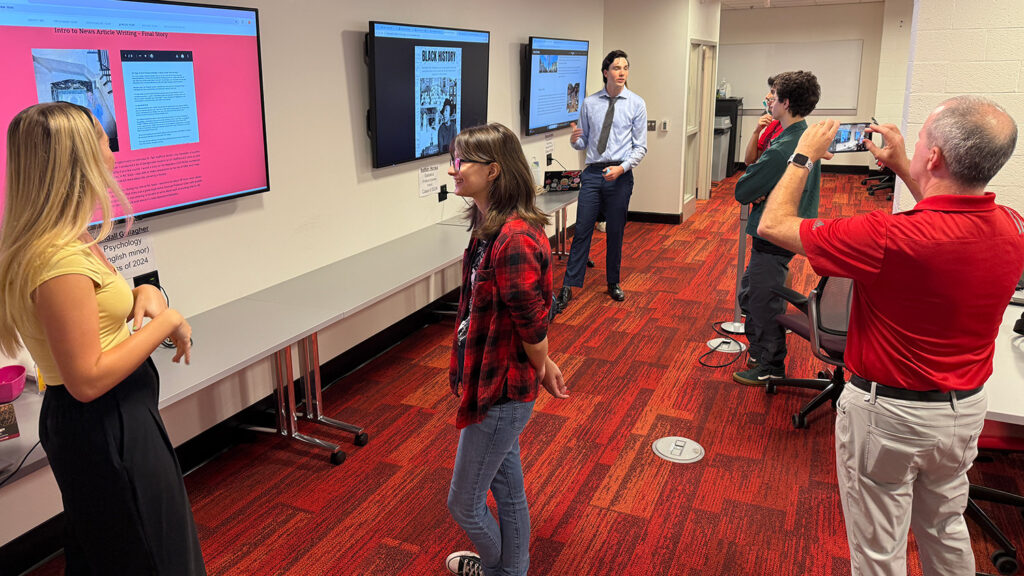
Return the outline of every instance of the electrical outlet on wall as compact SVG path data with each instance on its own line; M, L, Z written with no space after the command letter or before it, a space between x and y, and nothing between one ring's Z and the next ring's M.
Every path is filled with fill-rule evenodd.
M657 121L655 120L648 120L647 126L647 130L650 131L656 131L657 129Z
M160 288L159 276L157 270L153 270L133 277L133 282L135 287L138 287L144 284L149 284Z

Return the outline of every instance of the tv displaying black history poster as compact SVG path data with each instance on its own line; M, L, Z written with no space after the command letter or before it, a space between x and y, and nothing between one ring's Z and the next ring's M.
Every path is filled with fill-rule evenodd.
M378 168L449 153L449 146L461 128L487 123L487 107L489 32L390 23L370 22L367 44L370 84L370 106L368 124L374 167Z

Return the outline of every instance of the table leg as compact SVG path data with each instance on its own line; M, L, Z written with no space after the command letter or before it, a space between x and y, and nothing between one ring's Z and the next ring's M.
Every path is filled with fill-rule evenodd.
M567 225L567 209L564 207L555 211L556 244L554 253L560 261L563 256L568 256Z
M276 392L277 424L277 430L254 426L245 426L245 428L259 432L279 435L327 450L330 454L330 460L332 464L337 465L345 461L346 455L339 446L298 432L295 405L295 397L292 376L292 367L290 345L274 353L274 376Z
M314 333L299 342L299 348L300 370L306 396L304 417L308 420L354 434L354 443L358 446L364 446L368 441L368 436L361 427L324 416L321 410L322 398L322 384L320 376L317 333Z

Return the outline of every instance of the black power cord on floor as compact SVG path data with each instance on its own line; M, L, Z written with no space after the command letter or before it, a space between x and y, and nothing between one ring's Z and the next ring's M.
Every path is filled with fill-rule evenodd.
M726 363L722 364L709 364L704 361L705 358L718 351L722 346L730 343L740 345L737 340L720 328L724 322L713 322L712 327L713 331L724 339L724 340L707 352L698 357L698 361L701 366L711 368L720 368L730 366L738 360L742 352L735 354L733 359Z
M2 486L14 476L21 469L28 457L34 450L34 449L40 445L40 441L37 441L28 452L27 452L22 460L14 470L13 472L12 472L2 480L0 480L0 486Z

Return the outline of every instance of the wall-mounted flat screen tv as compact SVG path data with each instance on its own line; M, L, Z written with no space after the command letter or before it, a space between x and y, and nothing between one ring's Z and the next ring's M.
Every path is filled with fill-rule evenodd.
M526 47L523 68L523 131L527 136L554 130L568 126L579 119L582 102L585 96L589 45L589 41L531 37Z
M487 123L489 32L377 22L370 22L367 45L370 84L370 109L368 115L368 130L371 141L373 167L378 168L449 153L450 142L462 128Z
M135 216L151 215L267 191L269 186L257 10L147 1L95 0L3 0L0 4L0 77L4 78L0 98L0 125L5 133L10 120L25 107L42 102L67 101L89 108L106 131L116 161L115 176L131 203ZM0 140L0 158L6 158L6 137ZM5 161L0 164L0 182L4 182Z

